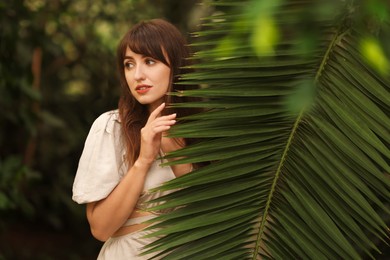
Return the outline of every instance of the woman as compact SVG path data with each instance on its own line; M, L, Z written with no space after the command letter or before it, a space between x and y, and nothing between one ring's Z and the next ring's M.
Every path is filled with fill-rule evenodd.
M189 111L176 111L166 108L167 104L179 102L178 97L169 96L165 93L186 89L184 85L175 85L179 74L185 73L182 67L187 65L189 52L184 38L173 25L163 20L157 19L135 25L123 38L119 45L117 54L122 92L118 110L104 113L94 122L87 138L73 186L73 201L87 204L87 216L93 237L105 242L97 259L144 259L153 255L139 256L143 246L154 240L142 237L151 231L142 230L147 226L143 222L161 213L146 211L148 206L145 202L164 194L160 193L148 193L148 190L174 178L190 172L193 166L189 164L182 164L169 167L160 166L159 156L184 147L188 140L165 137L166 133L176 122L176 117L188 115Z

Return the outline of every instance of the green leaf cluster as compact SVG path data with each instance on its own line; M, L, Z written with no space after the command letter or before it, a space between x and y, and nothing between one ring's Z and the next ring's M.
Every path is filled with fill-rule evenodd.
M378 244L388 243L390 172L390 80L388 70L379 69L361 46L363 39L375 39L374 45L382 51L382 60L388 61L386 49L390 27L387 13L381 21L375 18L376 13L367 13L366 5L373 5L370 1L292 1L279 1L271 7L264 1L216 1L214 5L226 7L228 11L204 20L205 29L198 34L195 72L183 76L183 83L200 85L200 89L171 94L201 97L204 101L177 106L202 108L207 111L188 118L172 130L171 137L199 138L201 142L168 155L167 157L185 157L173 163L206 162L210 164L165 184L157 190L174 190L158 200L161 204L153 209L176 209L155 219L153 236L162 236L148 247L149 252L157 252L165 259L314 259L359 259L367 256L372 258L381 253ZM278 32L278 37L253 41L253 37L270 37L269 32ZM264 12L269 22L260 24L250 17L263 17ZM381 6L389 10L389 5L376 1Z

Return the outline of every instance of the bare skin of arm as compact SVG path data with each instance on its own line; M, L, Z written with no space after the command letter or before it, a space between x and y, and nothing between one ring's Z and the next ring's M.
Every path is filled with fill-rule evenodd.
M133 212L143 188L146 176L151 166L159 153L163 139L169 138L162 138L163 132L169 130L171 126L175 124L176 114L164 116L159 116L161 112L164 108L166 104L162 104L151 113L147 122L141 132L141 149L139 157L134 164L113 191L105 199L87 204L87 216L93 236L98 240L105 241L110 237L120 228ZM188 173L190 166L182 166L176 169L178 175L183 175L186 167ZM168 150L176 148L170 145ZM167 142L164 139L164 144Z
M163 152L167 154L168 153L183 148L184 142L184 141L180 139L177 141L175 141L171 138L164 138L164 136L163 135L162 141L161 148ZM172 165L171 167L176 177L179 177L192 171L192 164L178 164L176 165ZM171 158L167 160L170 161L174 161L182 158Z

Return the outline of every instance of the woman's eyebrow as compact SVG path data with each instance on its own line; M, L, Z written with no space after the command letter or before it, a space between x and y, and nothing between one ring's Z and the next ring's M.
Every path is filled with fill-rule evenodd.
M122 59L126 60L124 59L129 59L134 60L134 57L132 56L123 56L125 57ZM142 53L141 58L143 59L147 58L151 58L151 57L147 55L143 55Z
M131 56L124 56L124 60L127 59L133 60L135 59Z

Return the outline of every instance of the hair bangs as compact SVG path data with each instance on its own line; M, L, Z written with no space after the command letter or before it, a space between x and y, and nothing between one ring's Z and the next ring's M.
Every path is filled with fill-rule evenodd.
M143 55L160 61L169 66L169 63L164 55L163 48L161 44L161 40L156 37L156 33L139 26L139 27L130 34L124 40L122 54L124 58L126 51L127 47L135 53Z

